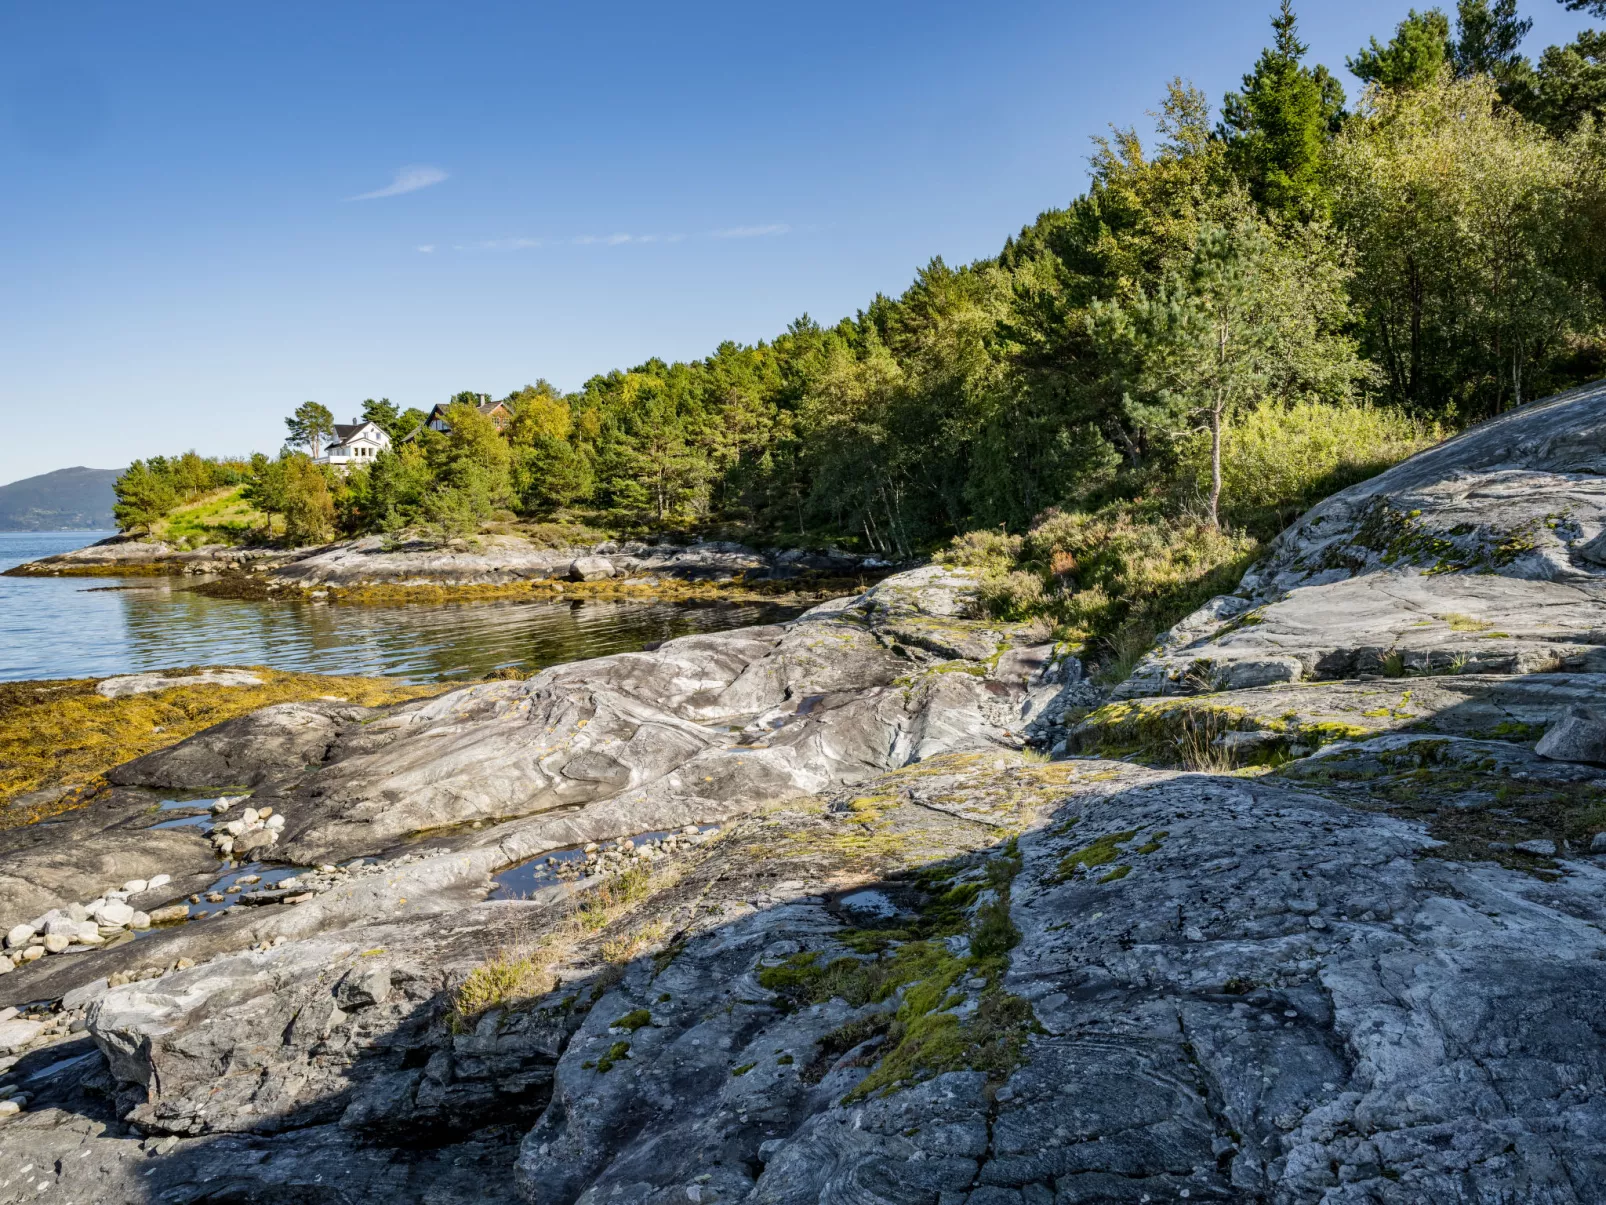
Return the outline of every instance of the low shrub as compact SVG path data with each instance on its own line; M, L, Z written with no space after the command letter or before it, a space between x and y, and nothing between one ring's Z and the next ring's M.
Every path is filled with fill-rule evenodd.
M1224 429L1222 454L1223 508L1226 521L1268 538L1322 498L1375 475L1439 440L1444 435L1437 425L1426 425L1397 410L1354 404L1329 404L1312 401L1260 407L1233 419ZM1210 473L1210 440L1207 432L1190 436L1180 448L1181 479L1201 492L1208 490Z
M939 560L979 571L978 606L987 613L1012 622L1040 618L1052 622L1056 638L1081 643L1106 683L1123 680L1161 632L1215 595L1232 591L1266 541L1322 497L1372 476L1441 438L1442 432L1398 412L1366 406L1301 402L1252 410L1226 427L1223 451L1223 525L1215 528L1190 510L1209 478L1209 436L1192 434L1177 444L1174 465L1149 477L1145 493L1082 510L1050 509L1022 536L979 530L955 538Z

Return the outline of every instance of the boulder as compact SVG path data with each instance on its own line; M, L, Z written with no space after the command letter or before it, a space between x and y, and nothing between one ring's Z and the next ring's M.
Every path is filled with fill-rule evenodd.
M38 1038L43 1031L43 1026L37 1022L19 1019L15 1019L0 1023L0 1053L11 1054L25 1048Z
M585 582L603 580L613 577L615 572L614 564L605 557L595 556L587 556L574 559L569 566L568 579L575 582Z
M1551 760L1606 765L1606 720L1596 713L1575 707L1549 727L1535 746L1535 751L1541 756Z
M308 765L320 763L345 723L357 722L371 714L364 709L334 702L316 701L274 705L221 724L166 749L160 750L113 769L107 778L117 785L167 789L218 789L231 786L259 786L275 773L298 772Z

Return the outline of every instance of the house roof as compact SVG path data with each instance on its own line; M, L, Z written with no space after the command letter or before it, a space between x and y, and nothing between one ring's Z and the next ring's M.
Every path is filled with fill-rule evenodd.
M365 430L371 427L383 437L384 431L378 424L370 421L362 421L349 424L334 423L333 428L334 439L332 446L336 446L348 443L357 437Z
M499 409L510 411L505 402L500 400L477 404L476 408L481 415L488 415ZM433 419L445 412L454 403L435 403L428 418Z

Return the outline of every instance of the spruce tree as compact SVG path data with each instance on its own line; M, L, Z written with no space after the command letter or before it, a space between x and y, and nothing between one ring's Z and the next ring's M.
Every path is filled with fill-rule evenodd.
M1244 76L1242 92L1229 93L1224 100L1222 133L1227 142L1229 162L1259 203L1271 212L1308 219L1327 212L1329 202L1323 181L1327 141L1342 110L1343 94L1336 81L1320 68L1313 70L1302 65L1308 47L1299 40L1291 0L1282 0L1280 11L1273 19L1274 44L1263 51L1252 72Z
M1419 14L1413 7L1397 27L1395 35L1385 46L1372 37L1369 44L1346 62L1350 71L1363 81L1391 88L1422 88L1437 81L1453 49L1448 18L1437 8Z
M1502 84L1529 68L1527 62L1520 54L1520 45L1532 27L1532 19L1518 19L1516 0L1458 0L1458 37L1452 51L1457 76L1463 78L1476 74L1490 75Z

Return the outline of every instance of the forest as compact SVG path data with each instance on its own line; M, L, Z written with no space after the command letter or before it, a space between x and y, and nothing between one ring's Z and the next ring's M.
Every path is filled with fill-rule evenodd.
M540 380L505 397L512 422L495 424L465 391L448 408L449 435L422 428L423 412L370 399L362 414L390 431L395 449L342 475L310 459L330 412L311 402L291 416L285 450L236 462L185 456L134 463L118 482L120 525L136 531L210 490L237 485L288 543L403 531L443 540L471 535L488 523L578 521L610 532L857 547L898 561L943 552L987 567L995 611L1045 615L1062 630L1101 640L1117 655L1240 570L1266 541L1315 500L1471 423L1606 372L1606 29L1529 57L1517 0L1459 0L1454 12L1415 10L1345 61L1356 94L1308 56L1290 0L1283 0L1259 57L1218 105L1180 76L1158 90L1153 135L1113 128L1092 147L1088 190L1006 238L996 256L957 267L933 258L899 297L876 296L857 314L826 326L805 313L765 343L724 342L700 361L650 361L594 377L571 393ZM1606 0L1559 0L1605 20Z

